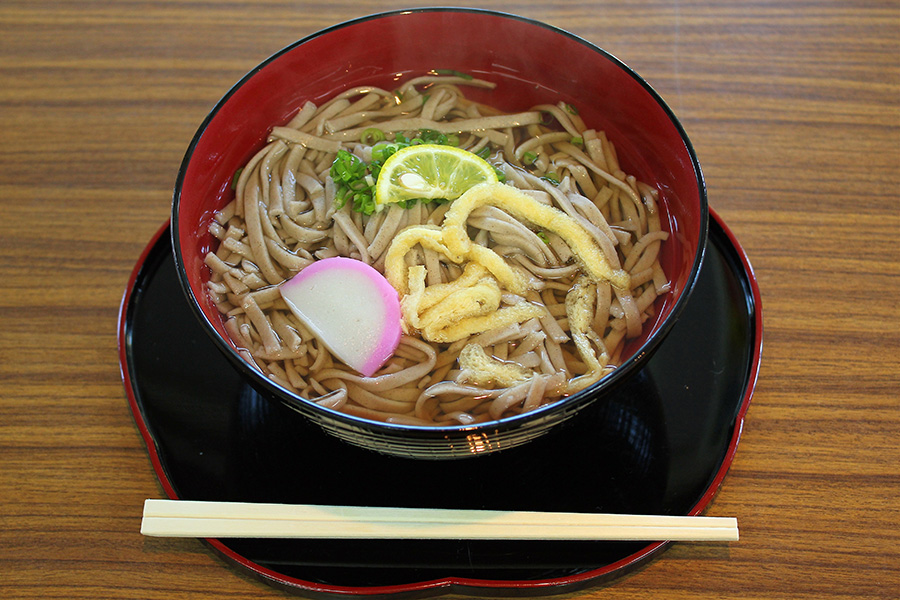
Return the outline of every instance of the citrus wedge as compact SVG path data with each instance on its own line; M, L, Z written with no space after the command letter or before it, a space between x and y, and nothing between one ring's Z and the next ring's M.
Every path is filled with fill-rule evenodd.
M498 177L494 167L474 153L452 146L432 144L419 144L404 148L391 155L385 162L378 176L375 196L376 204L381 206L413 199L435 199L454 200L476 184L498 182Z

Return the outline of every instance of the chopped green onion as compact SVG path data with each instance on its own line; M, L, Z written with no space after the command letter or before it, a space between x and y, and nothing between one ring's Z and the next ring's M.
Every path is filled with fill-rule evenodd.
M352 181L360 178L364 176L366 171L366 167L362 160L357 157L346 150L339 150L331 169L331 175L337 181L349 184Z
M372 147L372 161L382 164L393 154L400 149L409 145L409 144L405 142L401 143L379 142Z
M536 234L538 238L546 244L549 245L550 241L548 235L543 231L537 231Z
M573 115L577 115L579 114L577 109L571 104L566 103L565 106L566 111Z
M526 165L530 165L534 163L537 159L537 154L531 151L524 153L522 157L523 161Z
M362 143L368 145L372 145L380 141L385 140L385 135L383 131L377 128L372 127L367 129L362 132L361 139Z
M547 173L540 178L549 182L554 185L559 185L560 182L557 175L554 173Z
M427 129L423 129L418 132L418 139L423 143L446 145L447 140L447 136L435 130Z
M436 69L435 73L439 75L447 75L459 77L468 80L472 80L473 76L469 74L455 70L447 69Z
M398 201L396 204L402 208L407 209L414 207L418 203L428 204L429 203L436 203L440 204L449 202L449 200L444 198L410 198L410 199Z
M352 209L366 215L370 215L374 213L376 209L376 203L374 199L374 194L371 191L354 194Z
M572 137L570 141L573 145L579 146L583 146L584 145L584 141L582 137Z
M427 143L459 146L459 136L455 134L446 135L435 130L425 129L415 132L407 132L410 137L403 133L396 133L393 141L387 141L384 132L374 127L363 131L363 143L380 136L371 146L371 162L367 163L347 150L342 149L338 151L330 169L330 174L336 186L335 207L339 209L350 202L353 210L369 216L377 210L375 195L376 182L385 161L399 150L413 145ZM431 199L419 198L397 203L404 208L415 206L416 202L448 202L444 199ZM505 181L505 175L494 167L500 181ZM490 148L486 146L482 158L489 156Z
M338 209L342 208L348 201L352 201L353 210L369 215L375 211L376 205L374 199L374 186L375 180L365 163L356 156L344 149L338 151L330 171L331 176L337 186L335 205Z
M484 146L478 152L474 153L481 158L487 160L491 153L491 150L489 146Z
M231 182L231 190L233 191L236 189L238 181L243 171L243 167L236 169Z
M504 183L506 180L506 176L504 172L499 169L495 166L492 165L500 183Z

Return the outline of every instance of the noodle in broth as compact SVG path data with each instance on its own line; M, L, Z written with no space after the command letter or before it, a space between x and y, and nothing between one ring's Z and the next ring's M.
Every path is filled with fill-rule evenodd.
M505 114L465 98L464 86L494 88L493 83L463 76L428 75L407 81L396 93L368 86L350 89L319 106L307 102L287 125L273 127L267 144L236 174L234 199L216 214L209 229L220 244L205 258L212 275L206 287L224 319L225 327L241 356L278 384L324 406L369 419L416 425L455 425L494 420L529 411L596 382L619 364L626 340L640 335L645 321L654 315L654 299L670 290L659 261L660 246L668 235L661 227L657 191L620 170L615 149L603 132L588 128L572 108L564 103L539 105L524 113ZM614 272L626 274L619 280L588 276L580 253L566 237L517 214L501 202L487 202L463 216L472 243L501 255L506 269L529 282L527 289L500 289L500 308L529 307L524 317L450 340L427 341L409 324L393 357L373 377L364 377L339 361L302 325L281 297L278 286L314 261L335 256L357 258L384 273L394 238L402 231L423 226L440 227L454 203L414 202L405 207L394 204L368 215L353 209L353 202L335 202L340 193L330 172L339 150L347 150L366 163L372 159L375 132L387 142L414 137L424 132L442 134L462 148L486 157L506 181L538 205L562 211ZM469 268L419 243L401 256L403 268L420 266L417 287L462 283Z

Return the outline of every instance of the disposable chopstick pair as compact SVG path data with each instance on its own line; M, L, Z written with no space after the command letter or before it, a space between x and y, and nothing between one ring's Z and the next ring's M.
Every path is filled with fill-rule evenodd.
M571 540L687 541L738 541L737 519L728 517L629 515L620 514L441 509L217 502L147 499L144 506L141 534L162 537L235 538L422 539Z

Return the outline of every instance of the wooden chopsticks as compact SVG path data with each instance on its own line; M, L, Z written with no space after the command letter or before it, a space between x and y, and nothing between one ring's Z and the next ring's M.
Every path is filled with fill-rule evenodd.
M144 506L141 533L148 536L165 537L238 538L423 539L570 540L691 541L738 541L739 535L736 518L692 516L672 516L472 510L274 504L146 499Z

